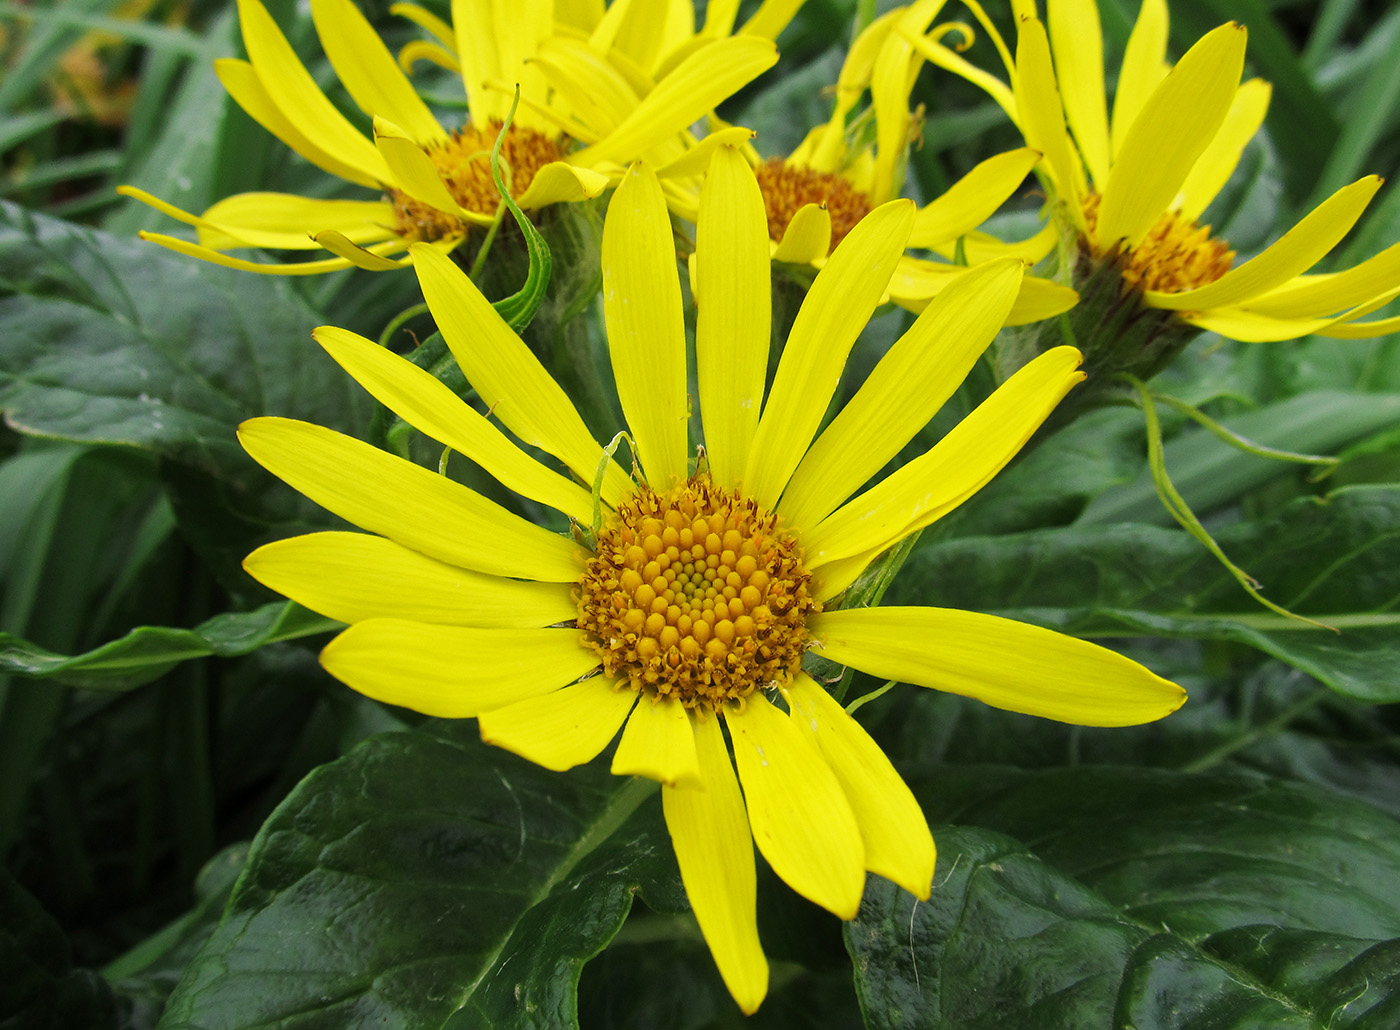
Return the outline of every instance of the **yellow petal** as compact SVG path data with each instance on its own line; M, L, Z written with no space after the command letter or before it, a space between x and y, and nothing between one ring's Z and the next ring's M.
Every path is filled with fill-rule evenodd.
M732 706L726 712L754 841L776 874L797 892L843 919L854 919L863 893L865 855L858 824L839 783L811 738L757 692L749 696L741 714Z
M964 257L969 265L976 265L999 257L1016 256L1028 265L1034 266L1054 250L1059 238L1058 228L1054 220L1045 224L1032 236L1020 241L1003 241L984 232L971 232L961 238ZM951 242L930 247L936 253L951 261L957 254L956 242Z
M971 231L996 212L1026 178L1041 155L1027 147L1000 154L981 162L937 199L919 210L907 246L912 247L930 247L955 240Z
M644 700L634 709L621 738L610 770L616 775L642 775L672 787L702 787L694 734L686 708L675 698L659 698Z
M553 28L553 19L546 0L522 0L512 5L478 0L451 0L451 19L456 38L456 52L460 61L472 122L481 126L494 119L504 119L511 102L511 94L492 91L487 84L494 81L509 84L521 83L522 96L543 95L543 77L527 63L538 48L539 40Z
M883 679L892 679L972 697L995 707L1064 722L1093 726L1128 726L1153 721L1174 712L1187 698L1181 688L1112 650L1039 627L976 612L918 607L882 607L826 612L808 621L823 656Z
M1367 302L1400 284L1400 242L1361 263L1342 272L1320 275L1303 275L1270 292L1249 301L1249 310L1281 318L1304 318L1331 313Z
M1271 85L1261 79L1252 79L1242 84L1220 129L1195 164L1172 205L1185 219L1196 221L1234 172L1245 146L1262 125L1270 101Z
M296 153L318 167L345 180L378 189L379 179L352 161L342 160L336 152L327 150L313 142L293 124L265 89L252 63L224 57L215 61L215 71L224 87L243 110Z
M411 40L400 49L398 57L399 66L407 73L412 73L417 62L425 60L460 75L461 69L460 63L453 52L435 43L423 40Z
M739 30L741 34L756 36L772 40L788 25L805 0L763 0L758 9Z
M899 13L888 32L877 30L885 38L876 52L870 71L870 92L875 121L875 164L868 194L873 202L882 202L896 196L901 184L895 181L897 171L905 161L912 120L909 110L910 94L923 59L911 46L909 39L918 37L943 5L943 0L918 0Z
M615 681L600 675L552 692L481 712L478 717L482 741L510 751L549 770L564 771L592 760L612 741L637 699L637 692L624 684L621 689L614 689Z
M1075 348L1057 346L1024 366L925 454L909 462L831 515L803 537L808 568L815 571L828 562L885 548L939 518L984 486L1020 449L1068 391L1085 377L1077 370L1082 358Z
M659 183L650 168L637 163L630 169L609 204L602 240L603 304L610 354L622 409L631 430L646 477L656 490L665 490L687 478L687 398L685 329L670 221Z
M1120 151L1129 129L1145 104L1167 73L1166 50L1168 39L1168 11L1165 0L1142 0L1138 16L1127 45L1117 84L1113 109L1112 132L1114 156Z
M515 199L522 209L533 210L557 203L574 203L593 198L601 194L609 185L609 177L591 169L578 167L562 161L547 163L537 171L528 188Z
M371 116L382 116L403 127L422 145L447 140L448 134L415 91L376 32L351 0L311 0L311 11L317 33L328 58L340 80L362 111Z
M393 238L393 205L382 201L327 200L280 193L254 192L238 194L215 203L202 216L205 222L251 246L279 249L310 249L316 245L307 235L326 230L337 231L353 243L363 246ZM201 242L212 245L202 237Z
M577 629L486 629L436 625L391 618L375 618L355 623L329 643L320 656L321 663L333 676L370 698L441 718L465 718L552 691L598 667L597 655L580 644Z
M234 257L208 247L201 246L182 239L162 234L141 231L138 235L144 240L155 243L169 250L218 265L261 274L276 275L309 275L341 270L351 267L351 262L339 257L325 260L288 263L262 263Z
M523 452L486 418L462 401L434 375L371 341L341 328L323 326L313 331L313 336L327 352L378 400L416 428L471 459L511 490L563 512L586 525L592 520L592 502L589 490L545 467Z
M1147 100L1127 133L1102 193L1096 232L1099 247L1106 249L1119 239L1127 239L1129 247L1138 245L1176 196L1188 174L1224 122L1239 87L1246 41L1245 27L1231 21L1202 37L1184 56Z
M1206 312L1188 312L1181 315L1182 320L1203 330L1216 333L1226 338L1246 342L1275 342L1295 339L1321 332L1341 320L1337 318L1282 318L1261 314L1244 308L1216 308Z
M575 544L516 515L452 480L354 439L313 424L266 416L245 422L238 428L239 441L255 460L292 487L345 520L444 562L486 573L551 582L570 582L578 579L583 567Z
M824 204L808 203L799 208L790 220L783 235L771 255L772 261L800 264L808 264L827 256L830 250L831 232L831 218Z
M713 156L718 150L731 147L741 148L757 135L753 130L737 126L730 126L710 133L697 144L689 149L680 157L656 170L659 179L676 178L704 174L709 167Z
M746 494L764 507L773 508L821 422L852 346L884 293L912 226L915 208L909 200L895 200L876 209L852 229L817 276L796 317L754 438L744 479Z
M945 401L952 395L1002 327L1018 291L1023 267L1016 259L1005 259L965 272L944 289L878 363L857 392L805 454L779 504L778 513L789 526L799 531L815 526L874 475L930 421Z
M397 2L390 5L389 13L407 19L432 35L447 48L455 48L456 43L452 28L447 22L418 4L407 2Z
M703 789L662 786L663 811L684 885L701 930L727 988L743 1012L751 1014L758 1008L767 992L769 968L758 938L756 906L756 870L750 833L743 800L717 718L693 720L697 758Z
M389 182L390 175L374 146L326 98L259 0L237 0L243 38L252 65L265 91L296 130L317 148L344 164L352 166L373 181Z
M494 416L523 441L556 456L585 483L592 484L604 448L594 441L569 399L537 359L451 259L417 243L410 248L423 292L444 338L465 375ZM615 506L630 489L630 479L615 462L610 461L601 496Z
M1082 174L1065 125L1063 108L1044 27L1039 21L1033 19L1020 22L1016 62L1017 72L1014 83L1015 107L1024 138L1029 146L1043 154L1055 189L1067 212L1082 232L1084 224L1078 196Z
M925 36L911 41L915 49L931 63L965 79L985 91L1024 133L1025 127L1019 115L1015 94L1004 82L960 56L934 39Z
M242 567L262 584L325 616L350 624L374 617L393 616L414 621L489 628L540 628L576 619L577 609L568 584L520 581L479 574L429 558L384 538L361 533L323 532L288 538L259 548L246 558Z
M404 267L401 262L383 257L355 244L343 234L334 230L324 230L313 234L312 238L316 244L344 259L359 268L371 271L383 271L394 270Z
M1080 153L1094 183L1101 185L1107 181L1110 164L1110 146L1104 85L1103 38L1095 0L1049 0L1047 15L1049 35L1053 49L1057 79L1063 95L1064 109Z
M912 793L879 747L853 718L822 688L804 674L797 675L785 693L791 709L793 723L811 733L840 784L854 812L864 845L866 868L894 882L923 901L929 897L935 865L935 846L927 821Z
M1384 180L1372 175L1339 189L1274 243L1250 260L1232 269L1219 279L1199 288L1178 293L1146 291L1145 300L1149 306L1181 311L1202 311L1212 308L1242 304L1287 282L1320 260L1350 231Z
M565 104L574 116L591 129L588 141L595 141L621 124L640 101L637 93L606 56L584 41L564 36L556 36L545 40L534 60L557 95L555 102Z
M375 117L373 127L375 144L393 178L393 184L417 200L453 217L459 217L466 213L449 192L436 167L425 151L400 128L384 118ZM476 212L477 219L488 223L493 219L490 212Z
M715 154L701 194L696 249L692 264L699 285L696 295L696 349L699 401L711 474L716 482L729 488L739 486L757 423L765 384L771 317L771 293L766 219L763 198L751 168L736 150L726 147Z

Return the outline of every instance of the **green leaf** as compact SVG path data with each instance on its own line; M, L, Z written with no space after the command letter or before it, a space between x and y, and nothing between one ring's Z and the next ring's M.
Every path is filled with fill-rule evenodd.
M152 626L138 627L119 639L77 656L58 655L12 634L0 633L0 674L17 674L95 690L126 691L150 682L185 660L213 655L231 657L246 654L270 643L331 631L342 625L290 602L272 602L250 612L220 614L192 629Z
M949 771L913 783L931 819L971 824L938 830L939 865L931 898L921 903L882 879L870 879L859 916L846 929L867 1025L873 1028L1048 1028L1106 1026L1144 1030L1268 1027L1272 1030L1310 1030L1390 1027L1400 1001L1395 959L1400 941L1400 823L1367 807L1321 791L1247 775L1200 776L1136 768L1069 768L1037 773L987 767Z
M222 923L179 985L160 1024L163 1030L272 1027L335 1028L375 1025L406 1027L574 1027L579 970L618 931L639 889L653 906L675 911L683 906L674 858L647 781L612 778L602 762L560 776L479 742L474 723L436 724L418 732L380 735L304 779L261 829ZM289 948L294 950L297 976L286 976Z
M1262 580L1266 595L1289 609L1337 628L1340 632L1320 629L1259 609L1205 550L1183 533L1138 524L1041 530L995 538L962 538L927 547L912 558L890 592L897 601L988 611L1085 637L1172 636L1242 642L1290 663L1344 694L1370 702L1400 700L1400 615L1394 601L1400 594L1400 487L1363 486L1340 489L1324 499L1303 498L1259 521L1220 529L1215 537L1233 561Z

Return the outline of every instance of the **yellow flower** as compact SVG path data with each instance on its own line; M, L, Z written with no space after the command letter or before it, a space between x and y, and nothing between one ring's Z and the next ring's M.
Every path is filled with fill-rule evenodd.
M920 34L943 5L943 0L920 0L910 6L896 8L877 18L855 39L839 73L832 117L812 130L789 156L764 160L749 143L740 144L755 169L764 197L772 260L821 268L852 227L873 209L901 194L907 146L921 133L921 120L909 111L910 93L925 59L906 38ZM1024 147L984 160L942 195L919 210L907 245L952 257L959 241L994 213L1025 180L1040 156ZM906 254L900 259L889 283L888 298L917 313L966 268L946 261L927 260ZM1035 322L1070 309L1078 299L1074 290L1039 278L1027 277L1007 324ZM698 183L686 199L681 193L689 184L679 179L666 183L674 210L693 221ZM867 89L871 98L871 110L851 118ZM962 28L944 26L937 30L939 35ZM968 253L976 264L982 256Z
M517 12L478 0L458 0L453 4L463 48L474 55L464 81L471 118L457 131L445 128L424 103L352 0L312 0L311 11L323 48L346 90L374 125L372 141L330 104L259 0L239 0L240 23L249 61L226 59L215 63L221 81L244 110L303 157L332 174L383 194L376 200L324 200L262 191L225 198L197 217L127 185L119 190L197 228L200 244L152 232L142 236L178 252L231 267L269 274L313 274L352 266L386 271L412 262L398 257L414 242L426 242L442 252L454 248L474 225L489 225L496 216L500 197L490 175L489 153L511 106L514 83L521 84L521 109L501 145L512 194L526 210L596 197L610 182L604 171L670 142L689 125L777 60L772 42L757 38L725 39L684 59L661 86L621 110L599 131L593 84L586 80L568 93L551 90L534 56L553 28L549 4L527 3ZM332 258L283 264L261 264L223 253L241 247L330 251Z
M1027 143L1044 154L1043 177L1083 247L1093 259L1118 261L1126 291L1134 291L1144 306L1175 312L1185 323L1243 341L1283 340L1311 334L1345 337L1379 336L1400 329L1400 318L1357 322L1400 294L1400 244L1354 267L1336 274L1303 274L1344 239L1380 186L1380 177L1369 176L1337 191L1263 252L1235 267L1228 243L1196 223L1234 170L1246 144L1262 123L1270 97L1270 85L1258 79L1240 83L1247 34L1243 26L1229 22L1204 35L1173 68L1166 63L1168 13L1164 0L1144 0L1122 62L1110 120L1105 95L1101 33L1095 0L1049 0L1048 32L1036 16L1034 0L1015 0L1020 25L1015 60L976 3L965 0L993 39L1009 74L1010 86L963 60L932 38L913 39L921 54L984 88L1018 125Z
M558 459L573 479L532 458L430 374L356 334L324 326L314 336L368 391L425 434L467 456L508 488L585 526L599 526L591 548L540 527L446 477L319 426L276 418L252 419L239 429L244 448L269 471L369 534L326 532L270 543L245 561L255 578L316 611L351 624L321 654L329 672L368 696L444 718L478 717L483 739L557 771L593 760L621 730L611 770L661 782L664 811L690 901L727 986L747 1013L764 999L769 974L756 929L754 842L777 874L800 893L845 919L856 915L868 869L926 899L934 867L934 844L918 804L875 742L800 666L806 650L879 676L970 695L998 707L1089 725L1130 725L1166 716L1185 700L1181 689L1112 651L1040 628L972 612L910 607L833 610L835 600L876 556L961 503L1003 467L1080 378L1078 352L1063 346L1030 362L929 451L848 502L930 419L994 338L1016 296L1023 266L1011 258L969 272L935 298L826 429L818 431L852 345L881 298L915 220L907 199L880 206L851 232L813 282L763 404L770 326L769 258L762 198L746 161L730 147L717 149L699 205L696 262L698 409L704 425L704 460L691 461L685 324L669 219L657 176L634 165L610 202L602 240L604 316L615 382L636 450L633 476L606 456L558 385L454 263L427 246L415 245L415 271L444 337L480 399L516 438Z

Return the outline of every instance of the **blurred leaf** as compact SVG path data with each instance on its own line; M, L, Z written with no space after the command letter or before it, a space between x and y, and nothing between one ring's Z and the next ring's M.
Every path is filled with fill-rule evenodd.
M674 859L648 782L611 777L601 762L560 776L478 742L474 723L436 724L419 732L376 736L303 781L266 823L256 840L223 922L177 988L160 1026L166 1030L295 1026L302 1028L382 1025L429 1027L574 1027L579 969L619 930L637 890L673 912L682 905ZM295 955L297 976L286 976L289 947Z
M81 655L67 656L52 653L12 634L0 633L0 673L48 679L71 686L110 691L125 691L149 682L186 660L214 655L229 657L246 654L269 643L331 631L342 625L290 602L272 602L251 612L220 614L191 629L150 626L138 627L121 638Z
M1369 808L1316 790L1248 775L1197 776L1143 769L1083 768L1027 773L1000 767L951 770L914 783L930 819L972 824L938 830L939 865L931 898L922 904L885 881L871 877L859 916L846 929L868 1027L921 1027L965 1030L1113 1025L1144 1030L1268 1027L1280 1030L1390 1026L1400 1008L1400 908L1391 887L1400 875L1400 823Z
M58 58L85 30L72 19L90 16L95 12L109 9L117 0L68 0L64 7L69 19L44 19L25 34L19 54L5 70L5 75L0 81L0 111L10 112L19 108L53 71ZM33 9L26 7L20 11L25 17L33 16Z

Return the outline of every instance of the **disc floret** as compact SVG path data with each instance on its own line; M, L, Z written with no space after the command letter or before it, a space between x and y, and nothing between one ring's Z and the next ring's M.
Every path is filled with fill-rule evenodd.
M786 685L799 667L808 638L804 619L819 611L797 541L780 527L777 517L740 493L716 486L704 474L664 493L642 486L609 517L598 535L596 551L578 585L578 623L585 645L599 653L605 673L652 697L674 697L690 708L712 709L772 685Z
M1143 240L1121 256L1121 277L1128 288L1168 292L1183 292L1203 286L1218 279L1231 269L1235 254L1225 241L1211 236L1209 226L1200 226L1174 211L1166 211L1158 218ZM1090 235L1095 233L1100 196L1092 192L1084 201L1083 211Z
M780 242L797 211L807 204L825 204L831 220L831 249L835 248L859 221L873 209L866 196L841 175L816 170L802 164L785 162L780 158L773 158L758 166L755 171L764 200L770 238Z

